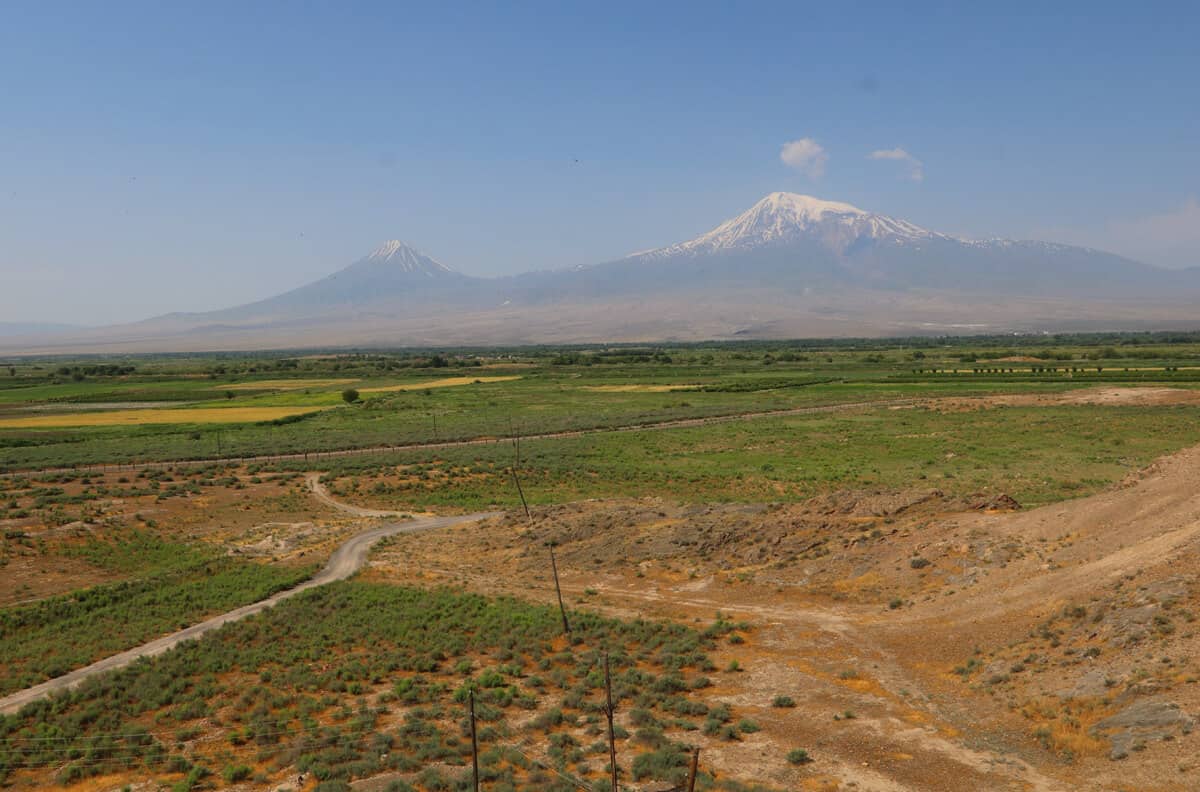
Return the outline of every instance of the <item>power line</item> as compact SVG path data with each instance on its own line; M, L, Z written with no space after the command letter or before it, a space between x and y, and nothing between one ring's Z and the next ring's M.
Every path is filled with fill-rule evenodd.
M527 754L515 745L502 746L515 751L537 766L554 774L576 787L586 792L590 792L590 787L576 778L563 773L534 757ZM521 744L529 748L529 744L526 742Z

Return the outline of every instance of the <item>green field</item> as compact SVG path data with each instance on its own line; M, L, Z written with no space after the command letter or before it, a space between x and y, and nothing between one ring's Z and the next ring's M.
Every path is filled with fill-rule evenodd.
M1005 492L1027 507L1092 493L1161 455L1200 442L1199 405L1148 407L1061 406L1053 407L1010 407L941 414L927 409L868 409L844 413L821 413L683 428L524 441L519 472L526 497L533 503L550 503L598 497L666 496L683 501L793 501L838 488L936 488L952 495ZM516 492L507 468L515 462L512 445L501 444L337 458L308 464L328 469L326 480L336 490L357 501L401 508L459 507L467 510L516 504ZM279 463L272 467L299 469L304 463Z
M88 375L89 365L23 362L0 380L0 471L118 462L236 457L371 447L609 427L847 402L996 393L1051 392L1102 384L1200 386L1200 348L1189 335L1176 344L1138 342L1112 346L1108 337L1096 338L1096 346L1068 345L988 348L964 341L922 345L877 342L811 347L797 343L617 350L473 352L423 357L415 353L367 354L310 358L134 359L134 373ZM134 407L153 402L153 423L102 425L121 420L118 407ZM341 392L351 386L361 393L357 404L344 404ZM1040 363L1003 361L1043 355ZM14 425L52 421L54 426Z
M118 531L67 550L66 554L83 558L95 566L128 576L127 580L86 589L24 605L0 610L0 696L15 692L223 612L257 601L311 577L314 568L285 568L232 559L208 549L167 541L144 531Z

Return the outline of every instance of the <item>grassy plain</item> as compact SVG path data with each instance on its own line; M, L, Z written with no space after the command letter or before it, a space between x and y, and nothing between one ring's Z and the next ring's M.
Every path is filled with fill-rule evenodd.
M119 374L84 373L100 366L24 362L0 381L0 471L79 464L249 456L373 447L611 427L849 402L1006 393L1047 393L1103 384L1197 386L1200 373L1187 367L1198 355L1195 343L1152 344L1149 337L1120 346L1047 345L1042 339L1028 339L1028 346L985 348L963 341L918 345L859 342L855 347L772 344L574 351L522 350L463 353L457 356L370 353L309 357L136 360ZM156 401L153 412L127 410L65 411L89 404L120 406ZM359 405L343 405L340 391L351 385L364 397ZM1038 366L1004 360L1028 358L1032 354L1046 356Z
M1029 716L1017 667L1037 668L1069 687L1075 665L1098 658L1120 670L1124 644L1091 645L1092 633L1080 627L1067 654L1042 634L1033 661L1023 645L1063 584L1085 592L1096 574L1128 574L1126 564L1171 566L1175 545L1151 534L1160 512L1123 518L1104 500L1102 518L1060 530L1058 513L1014 511L1011 502L1066 510L1172 452L1200 443L1200 337L1134 336L823 342L636 348L134 358L117 361L13 361L0 370L0 561L46 573L47 559L107 573L100 586L0 609L4 690L15 689L299 580L344 537L315 516L301 473L321 472L333 496L359 506L458 511L504 506L511 516L447 536L398 538L361 579L306 594L250 620L0 721L0 778L21 788L153 779L180 787L287 784L301 771L330 791L367 776L398 790L462 789L467 749L462 696L473 687L481 702L487 789L599 789L607 760L599 703L598 652L613 652L626 780L680 780L685 745L702 744L717 777L702 776L699 789L745 790L761 769L786 788L874 787L899 778L907 788L949 788L938 781L976 771L975 788L1002 788L990 773L1049 764L1018 718L1063 725L1067 716ZM544 542L559 542L569 601L607 609L622 621L576 611L572 639L560 638L556 611L522 601L394 585L450 583L547 599ZM43 467L216 458L231 460L175 470L22 472ZM989 599L989 574L1009 591L1045 582L1017 617ZM694 626L731 601L761 623L755 630ZM413 449L288 461L239 457L410 445ZM994 754L956 741L964 724L987 730ZM949 684L955 702L978 692L971 713L928 703ZM1147 500L1171 505L1191 485L1183 465L1178 485ZM535 515L532 526L518 509L514 468ZM942 615L961 598L965 633ZM1113 601L1133 609L1151 607L1133 592ZM1056 788L1032 773L1021 777L1024 788ZM635 619L657 607L675 624ZM161 509L154 533L137 508ZM1184 520L1168 538L1182 543L1194 528ZM906 645L913 635L941 635L929 646ZM819 767L786 757L813 750ZM343 403L345 387L360 391L360 403Z
M1115 407L1094 405L998 407L958 410L869 408L845 413L817 413L679 428L535 440L522 443L519 471L526 498L532 503L553 503L589 498L663 496L685 501L793 501L844 488L938 488L949 494L1005 493L1027 506L1090 494L1163 454L1200 442L1200 400L1193 405ZM393 508L458 508L469 510L515 503L516 494L508 468L515 462L514 449L507 443L327 459L308 464L327 469L326 480L334 490L362 502ZM303 467L301 463L279 463L281 469Z

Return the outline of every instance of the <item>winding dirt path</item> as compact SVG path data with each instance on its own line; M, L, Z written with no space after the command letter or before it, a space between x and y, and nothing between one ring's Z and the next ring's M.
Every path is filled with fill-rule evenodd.
M159 655L188 640L194 639L228 624L261 612L304 591L352 576L365 564L371 547L382 538L401 533L410 533L437 529L494 516L498 513L477 513L459 516L423 517L404 522L394 522L360 533L340 545L322 570L304 583L260 601L243 606L121 653L103 659L87 666L0 699L0 714L13 714L25 705L58 692L72 689L90 677L127 666L141 658ZM319 499L338 509L363 516L394 516L395 512L385 512L355 507L336 501L317 483L310 478L310 485Z
M408 516L407 512L373 509L356 506L338 501L329 494L326 488L320 481L321 473L310 473L305 477L310 490L316 498L325 504L337 510L357 516L371 518L382 518Z

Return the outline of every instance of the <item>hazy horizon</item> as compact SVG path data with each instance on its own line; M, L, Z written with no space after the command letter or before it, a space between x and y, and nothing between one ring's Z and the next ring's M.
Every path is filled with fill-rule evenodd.
M812 194L963 236L1041 239L1090 246L1167 268L1200 264L1200 103L1195 80L1200 11L1183 3L1150 9L1037 8L1037 14L906 8L799 9L792 6L630 5L595 9L461 7L447 11L367 3L347 11L270 5L187 8L134 5L14 8L0 41L6 98L0 223L0 321L101 324L228 307L273 295L325 276L396 237L464 274L487 276L596 263L696 237L775 190Z

